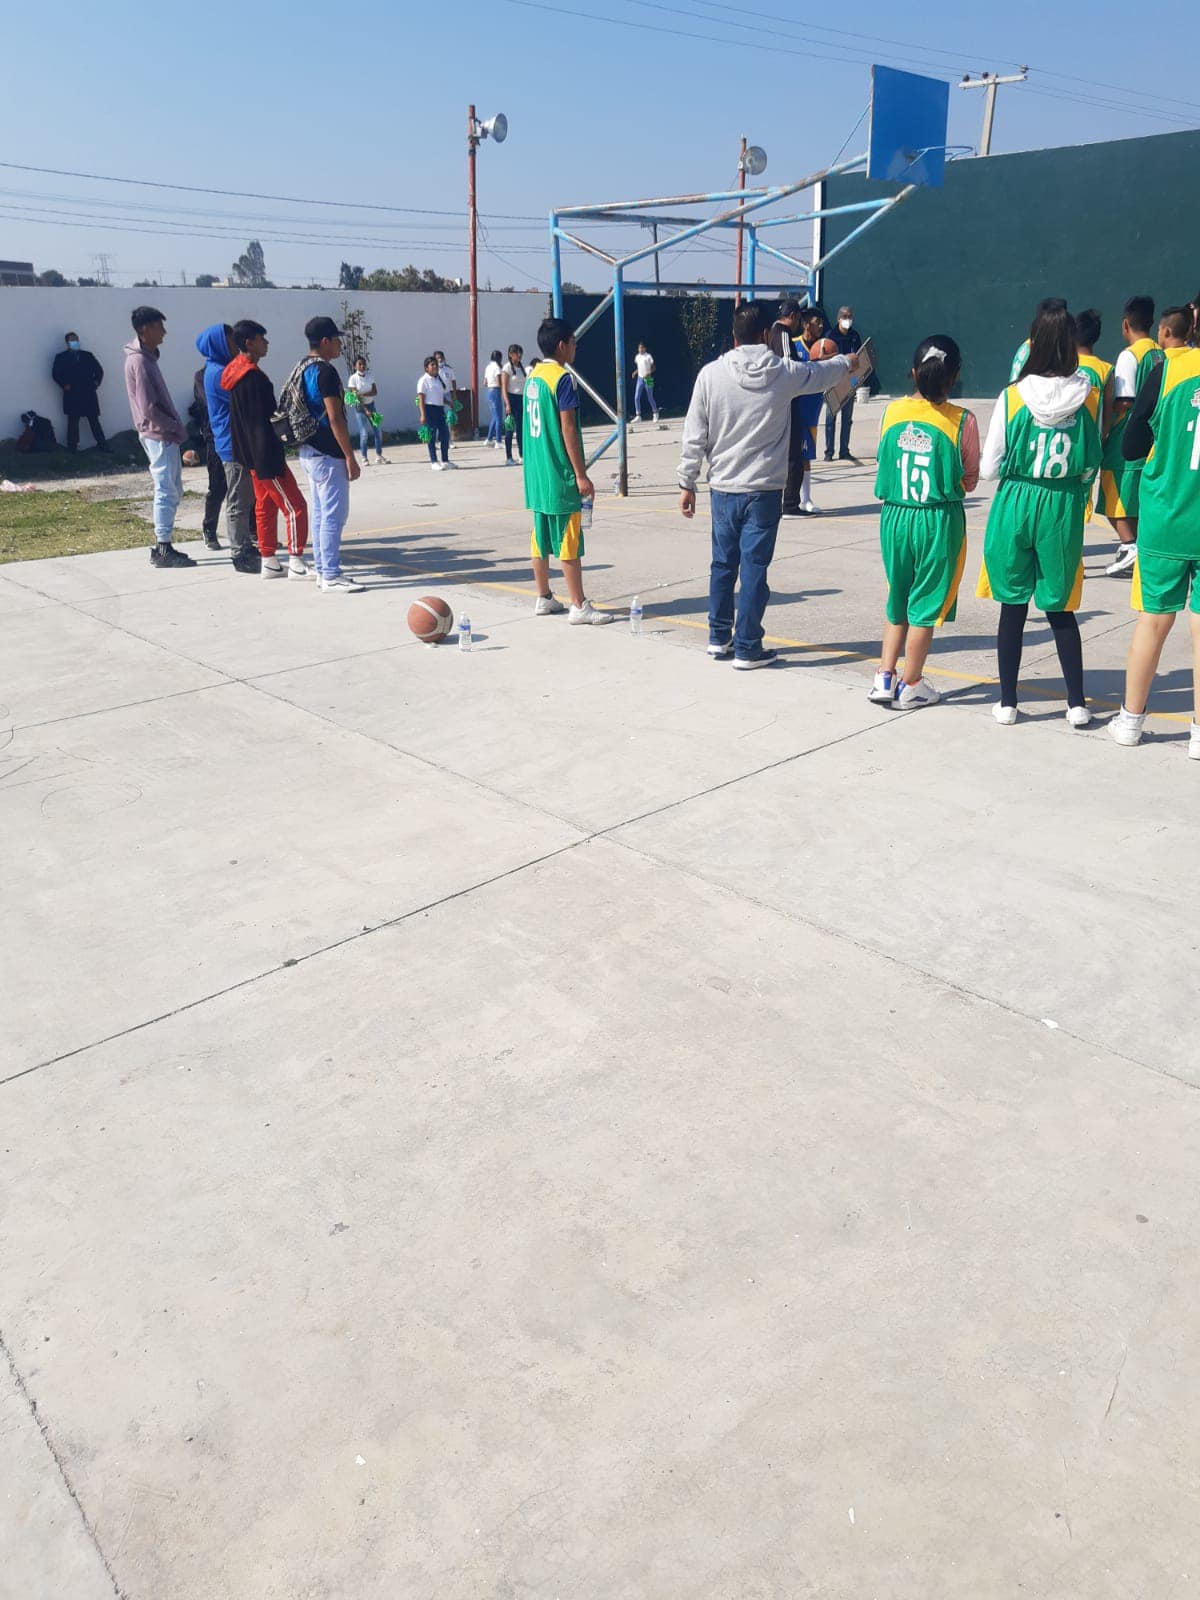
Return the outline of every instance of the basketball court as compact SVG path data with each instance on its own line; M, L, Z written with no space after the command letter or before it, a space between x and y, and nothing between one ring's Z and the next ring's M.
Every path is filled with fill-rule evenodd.
M647 637L534 617L520 479L480 446L459 449L460 472L429 475L415 447L357 484L346 557L372 589L352 598L238 577L196 545L196 569L152 575L142 550L2 568L5 852L4 1208L0 1316L6 1350L4 1581L13 1594L100 1597L570 1596L577 1600L851 1596L911 1600L1186 1595L1194 1585L1195 1386L1184 1376L1198 1216L1193 896L1200 772L1186 760L1185 645L1172 639L1148 744L1133 752L1063 723L1048 632L1031 628L1020 724L998 729L990 715L994 609L967 596L932 657L943 705L904 716L866 702L883 598L870 465L817 468L818 518L784 524L767 625L787 664L747 675L705 657L706 501L690 526L674 512L678 426L630 435L630 498L600 494L586 562L590 594L619 611L641 593ZM1115 701L1130 624L1127 585L1089 576L1082 609L1091 692ZM471 654L411 641L405 610L427 592L471 614ZM986 501L967 506L972 579ZM1086 563L1097 572L1109 541L1096 523ZM852 442L874 441L867 407Z

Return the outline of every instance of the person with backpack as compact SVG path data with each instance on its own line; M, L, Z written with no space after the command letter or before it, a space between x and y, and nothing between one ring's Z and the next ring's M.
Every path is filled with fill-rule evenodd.
M344 407L342 379L332 363L340 357L342 335L333 318L319 315L306 322L305 331L310 353L297 364L285 385L281 408L296 440L310 486L313 561L321 592L361 593L364 588L342 572L340 554L342 536L349 509L349 484L359 478L361 470L351 441Z
M262 324L248 319L237 322L231 332L238 353L225 369L220 382L229 399L231 438L234 459L252 475L262 579L308 579L310 569L302 557L308 537L308 508L286 461L284 445L273 424L276 402L273 387L259 365L270 346ZM285 569L278 557L277 525L279 512L283 512L289 561Z
M175 408L159 365L159 349L165 337L165 315L154 307L143 305L134 308L130 318L136 336L124 348L126 386L134 425L149 462L154 491L153 512L155 540L151 550L151 563L158 568L195 566L194 558L175 548L172 541L176 514L182 497L182 471L181 446L186 438L186 429Z

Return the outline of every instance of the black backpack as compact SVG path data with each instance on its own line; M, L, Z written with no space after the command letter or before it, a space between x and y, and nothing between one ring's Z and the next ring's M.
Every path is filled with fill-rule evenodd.
M31 410L20 414L24 430L18 447L31 452L46 452L58 449L58 443L52 421Z

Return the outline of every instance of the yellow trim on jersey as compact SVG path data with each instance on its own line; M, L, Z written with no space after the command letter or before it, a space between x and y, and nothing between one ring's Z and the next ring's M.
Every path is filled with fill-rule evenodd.
M1010 385L1006 390L1006 421L1011 422L1018 412L1024 407L1025 403L1019 393L1016 385Z
M935 625L940 626L944 624L950 611L956 603L965 567L967 541L965 536L961 542L954 573Z
M563 376L568 376L567 369L558 363L543 357L527 375L527 381L536 378L548 386L552 395L556 394L558 386Z
M1145 355L1151 351L1160 349L1156 341L1148 336L1143 336L1127 347L1139 364Z
M1141 612L1145 609L1143 602L1142 588L1140 570L1136 560L1135 561L1132 577L1131 598L1131 609Z
M1163 350L1166 363L1160 394L1160 398L1181 382L1200 376L1200 349L1183 346Z
M1113 365L1094 355L1083 354L1079 356L1079 365L1097 376L1101 389L1106 384L1113 371Z
M958 444L965 409L947 402L935 404L918 395L892 401L885 412L881 433L896 424L911 421L924 422L937 429L954 444Z
M1100 474L1102 515L1111 520L1128 518L1129 513L1121 497L1120 486L1112 469L1104 468Z
M1065 610L1072 612L1078 610L1081 602L1084 579L1084 567L1081 559Z
M1079 355L1079 367L1091 373L1095 379L1085 403L1086 408L1094 421L1099 424L1103 394L1113 370L1112 365L1093 355Z

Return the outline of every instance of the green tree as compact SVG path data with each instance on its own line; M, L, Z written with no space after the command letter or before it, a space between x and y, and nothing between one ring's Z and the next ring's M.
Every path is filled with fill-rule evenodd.
M49 269L37 275L37 283L42 286L51 286L55 287L70 286L71 281L56 269Z
M260 242L252 239L248 244L246 250L231 266L230 275L232 281L241 286L255 288L273 287L266 275L264 250Z
M715 356L718 325L718 311L715 297L707 292L688 296L680 305L680 321L695 377L700 367Z
M361 357L369 363L370 342L374 332L362 309L351 309L347 301L342 300L340 321L343 332L343 355L349 372L353 372L356 360Z
M212 274L203 273L196 276L195 281L195 286L206 288L211 287L216 284L218 280L217 276Z
M343 260L340 265L338 287L345 290L357 290L361 287L365 269L360 265L353 265Z

